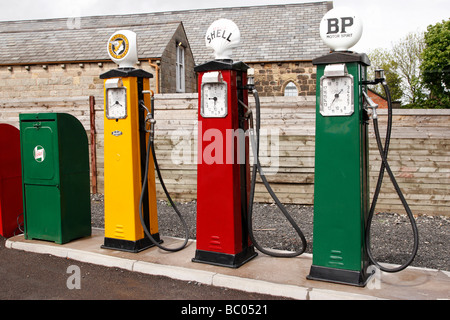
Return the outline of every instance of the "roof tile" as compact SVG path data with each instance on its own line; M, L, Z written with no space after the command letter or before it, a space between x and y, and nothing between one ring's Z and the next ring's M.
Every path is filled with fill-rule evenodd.
M239 26L241 33L241 46L233 50L233 60L238 61L254 62L263 61L311 60L330 51L322 42L319 33L319 25L323 15L330 9L331 1L311 3L206 9L140 14L82 17L79 22L79 30L67 21L74 18L0 22L0 33L3 40L3 48L0 52L0 64L98 60L109 59L105 49L107 40L111 34L120 29L134 30L138 36L139 58L150 58L161 57L166 46L179 25L182 21L196 64L202 63L214 58L213 52L205 47L204 35L211 23L220 18L226 18L233 21ZM48 50L49 46L58 50Z

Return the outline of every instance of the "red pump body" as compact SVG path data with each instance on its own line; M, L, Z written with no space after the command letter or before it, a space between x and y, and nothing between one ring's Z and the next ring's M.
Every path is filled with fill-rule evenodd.
M243 63L213 61L197 67L199 85L198 140L197 205L197 245L196 256L192 261L237 268L257 255L249 238L247 230L247 212L250 187L249 138L245 134L248 128L248 123L244 117L245 111L239 100L248 105L248 93L244 87L247 82L247 72L248 66ZM204 117L201 111L204 95L202 91L203 77L207 72L218 72L222 80L227 86L227 104L226 117Z
M0 124L0 233L3 237L8 238L21 233L18 226L23 223L22 176L21 167L20 136L20 131L12 125L4 124Z

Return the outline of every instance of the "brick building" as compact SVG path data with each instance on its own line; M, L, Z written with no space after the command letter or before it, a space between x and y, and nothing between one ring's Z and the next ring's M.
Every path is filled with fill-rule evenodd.
M2 49L0 53L0 99L18 99L26 97L102 96L102 81L97 78L100 74L117 66L109 60L105 47L108 37L119 29L130 29L138 34L138 54L140 61L139 67L156 75L151 81L151 89L159 93L196 92L196 76L193 70L194 64L200 64L213 59L213 53L205 47L204 36L209 25L218 18L232 19L239 27L241 32L241 46L233 51L233 60L246 62L256 70L256 86L262 96L302 95L315 95L315 68L311 63L312 59L328 52L319 35L319 25L322 17L332 6L332 2L311 3L194 10L156 13L39 20L0 22L0 32L2 36Z
M53 19L47 20L0 22L0 31L3 40L4 50L0 50L0 99L17 99L33 97L49 97L102 96L103 81L99 79L99 75L106 71L117 67L107 56L106 45L109 38L118 28L108 23L98 25L94 23L81 22L78 28L68 28L68 19ZM132 28L138 35L138 53L140 61L140 67L154 74L152 81L152 88L162 93L171 92L195 92L196 88L195 74L187 71L194 67L194 61L182 22L168 22L155 24L138 25L134 24ZM183 54L184 84L179 91L175 82L171 80L175 78L180 54Z
M377 104L378 104L378 108L382 109L386 109L388 108L387 99L382 96L375 91L369 88L368 90L368 94L371 99Z

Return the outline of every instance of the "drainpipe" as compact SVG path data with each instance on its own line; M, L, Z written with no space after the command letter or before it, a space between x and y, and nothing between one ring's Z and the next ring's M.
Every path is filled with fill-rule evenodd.
M156 59L154 64L153 62L152 64L152 59L149 59L149 65L155 69L155 87L155 93L158 94L160 93L159 82L159 72L160 68L156 63Z
M96 151L96 139L95 116L95 100L94 96L90 96L89 98L90 110L90 136L91 158L91 165L92 179L91 177L92 192L93 194L97 194L97 173L96 158L97 160Z

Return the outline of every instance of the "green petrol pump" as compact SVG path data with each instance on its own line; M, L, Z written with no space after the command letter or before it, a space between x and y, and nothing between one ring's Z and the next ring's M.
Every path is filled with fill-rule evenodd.
M358 16L346 8L337 8L328 12L322 20L320 30L322 40L332 49L331 53L313 60L313 64L317 66L316 125L315 160L315 187L313 261L308 279L326 281L361 286L366 284L374 270L371 266L375 266L383 271L392 272L403 270L412 262L417 251L418 243L418 234L414 219L387 161L387 156L392 120L390 96L388 100L390 107L388 123L388 131L384 146L382 146L378 128L376 105L366 94L367 85L382 83L389 97L389 92L384 80L381 76L374 81L367 81L367 71L370 61L366 54L347 51L358 42L362 34L362 24ZM414 248L410 259L403 265L392 270L378 264L372 256L370 249L370 226L385 169L389 175L410 219L414 235ZM368 133L370 121L372 119L382 160L378 182L372 205L370 207Z
M336 52L313 61L317 66L318 85L320 92L316 117L315 191L314 242L313 266L311 270L311 277L329 277L356 283L364 283L367 278L365 271L368 265L368 259L364 249L364 229L368 214L369 195L368 180L368 129L367 116L362 106L361 82L365 80L366 69L369 64L367 56L363 54L343 53Z

